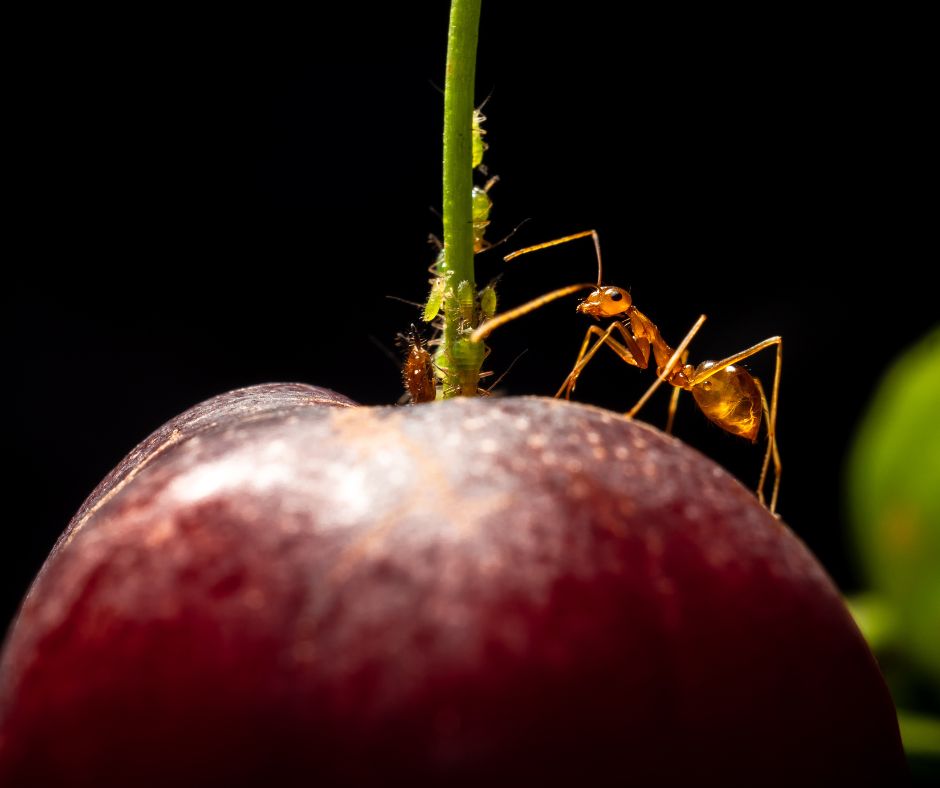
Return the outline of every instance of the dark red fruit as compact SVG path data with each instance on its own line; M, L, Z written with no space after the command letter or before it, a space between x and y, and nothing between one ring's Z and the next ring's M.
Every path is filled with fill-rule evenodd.
M182 415L145 441L92 493L47 561L8 637L0 670L0 784L5 785L354 785L813 786L902 784L904 768L894 711L877 667L825 572L798 540L727 473L673 438L597 409L539 398L457 401L405 408L358 408L336 394L304 386L263 386L222 395Z

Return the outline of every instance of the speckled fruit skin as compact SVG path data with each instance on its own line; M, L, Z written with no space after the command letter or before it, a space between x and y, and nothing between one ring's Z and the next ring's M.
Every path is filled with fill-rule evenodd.
M0 785L42 785L683 786L903 786L905 771L893 708L879 671L828 577L804 546L741 485L708 459L654 429L593 408L537 398L457 401L405 408L361 408L325 389L285 384L238 390L196 406L148 438L91 494L49 557L7 639L0 667Z

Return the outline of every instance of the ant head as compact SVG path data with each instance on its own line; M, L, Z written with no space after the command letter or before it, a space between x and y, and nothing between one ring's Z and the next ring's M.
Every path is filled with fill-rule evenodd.
M587 296L577 307L578 312L598 318L619 316L632 307L632 299L629 293L622 288L610 286L604 286L596 289Z

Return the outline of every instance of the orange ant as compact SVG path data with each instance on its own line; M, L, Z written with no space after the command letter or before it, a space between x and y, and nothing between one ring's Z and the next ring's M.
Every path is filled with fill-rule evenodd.
M581 373L603 344L609 347L625 362L641 369L648 368L651 352L656 362L657 379L625 416L631 419L664 381L675 387L671 400L666 430L671 431L680 391L689 390L705 416L727 432L756 442L762 418L766 417L767 445L757 489L759 501L765 503L763 490L772 456L775 474L769 510L775 512L780 480L781 464L775 433L782 355L782 338L776 335L719 361L706 361L695 367L687 363L687 347L706 319L702 314L675 350L666 343L655 324L634 306L630 294L624 289L603 284L600 244L597 231L588 230L518 250L504 258L507 262L522 255L590 236L594 242L598 265L598 283L572 285L555 290L487 321L472 333L470 340L480 342L497 328L554 300L583 289L593 291L577 306L577 312L596 318L615 318L606 330L596 326L589 326L574 366L555 395L570 398ZM738 364L774 344L776 348L776 364L770 406L759 380ZM591 345L592 336L598 339Z

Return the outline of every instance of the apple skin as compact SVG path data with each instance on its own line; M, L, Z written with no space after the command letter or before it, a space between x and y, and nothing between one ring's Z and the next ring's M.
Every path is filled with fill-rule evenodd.
M591 407L537 398L454 401L404 408L364 408L326 390L295 384L274 384L229 392L178 416L137 447L89 497L47 560L8 635L0 665L0 786L381 785L893 786L906 784L906 772L892 703L873 659L826 573L800 541L729 474L687 446L645 425Z

